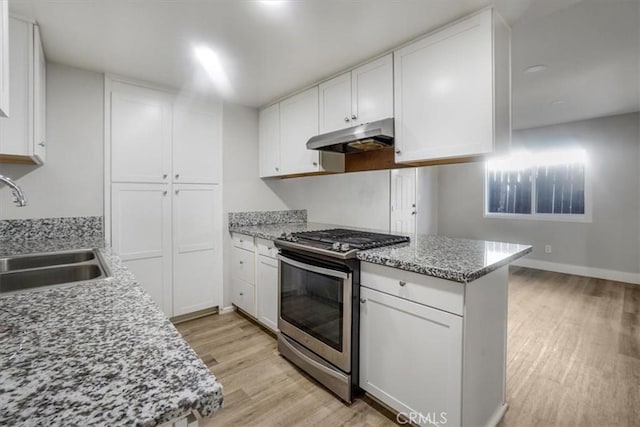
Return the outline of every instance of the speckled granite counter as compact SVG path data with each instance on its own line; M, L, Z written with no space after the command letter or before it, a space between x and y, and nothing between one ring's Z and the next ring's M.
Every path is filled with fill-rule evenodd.
M409 244L386 247L358 252L357 258L363 261L378 264L458 282L467 283L477 279L531 252L532 246L518 244L423 235L419 235L416 239L414 236ZM229 227L229 231L271 240L276 239L285 232L297 232L337 228L355 228L321 223L283 223L261 225ZM369 231L386 232L377 230L367 230Z
M508 264L532 251L532 246L518 244L433 236L420 235L408 244L385 247L358 252L357 258L363 261L378 264L458 282L467 283L477 279L503 266Z
M121 263L119 258L102 249L113 274L112 280L97 280L76 286L0 296L0 425L44 425L48 426L121 425L154 426L187 415L194 409L206 417L221 407L223 388L143 289L136 284L136 279ZM54 250L64 248L95 246L101 239L95 238L88 240L50 240L38 243L30 242L21 252ZM18 241L6 246L4 241L1 246L5 254L20 246Z
M233 226L229 227L229 231L270 240L273 240L279 237L286 232L293 232L291 233L328 229L340 227L335 225L319 223L303 222L305 223L281 223L273 224L253 225Z

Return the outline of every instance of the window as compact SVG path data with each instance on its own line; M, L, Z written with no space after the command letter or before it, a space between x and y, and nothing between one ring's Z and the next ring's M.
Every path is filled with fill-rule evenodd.
M538 219L565 220L590 221L587 199L588 194L587 187L588 182L586 152L577 149L533 152L523 151L514 153L508 156L492 159L487 162L485 202L485 217L514 217Z

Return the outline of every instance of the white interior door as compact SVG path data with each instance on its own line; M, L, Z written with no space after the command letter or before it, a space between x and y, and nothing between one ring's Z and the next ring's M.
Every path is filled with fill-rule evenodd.
M417 172L417 168L407 168L403 169L391 170L391 205L390 210L391 214L390 227L391 233L397 233L412 234L416 232L417 202L416 190Z

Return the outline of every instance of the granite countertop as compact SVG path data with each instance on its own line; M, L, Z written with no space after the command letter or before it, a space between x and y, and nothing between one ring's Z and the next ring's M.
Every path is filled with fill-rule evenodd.
M471 282L531 252L532 246L519 244L434 236L420 235L411 237L411 243L368 250L358 252L357 258L363 261L382 265L462 283ZM277 224L231 226L229 231L272 240L276 239L286 232L297 232L337 228L361 229L359 228L319 223L281 223ZM386 231L362 229L362 230L386 233Z
M92 281L74 286L0 296L0 425L125 425L154 426L185 416L195 409L203 416L209 416L222 406L222 386L148 295L136 282L135 278L108 249L100 249L113 274L113 279ZM100 246L101 239L66 241L54 240L26 245L21 252L41 252L82 247ZM2 242L2 252L17 249L18 243L7 245Z
M363 261L414 272L448 280L464 283L469 283L531 252L532 246L519 244L445 237L437 236L419 235L408 244L399 245L367 250L358 252L357 258Z
M339 226L330 224L307 222L301 223L282 223L255 225L246 225L230 226L228 231L269 240L274 240L280 237L284 232L300 232L322 230L337 228L346 228ZM346 227L350 229L354 227Z

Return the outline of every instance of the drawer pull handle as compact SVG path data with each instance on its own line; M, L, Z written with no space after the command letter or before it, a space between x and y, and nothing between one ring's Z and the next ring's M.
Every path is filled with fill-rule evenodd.
M399 280L399 285L403 287L404 286L406 285L406 281L401 280L400 282Z

